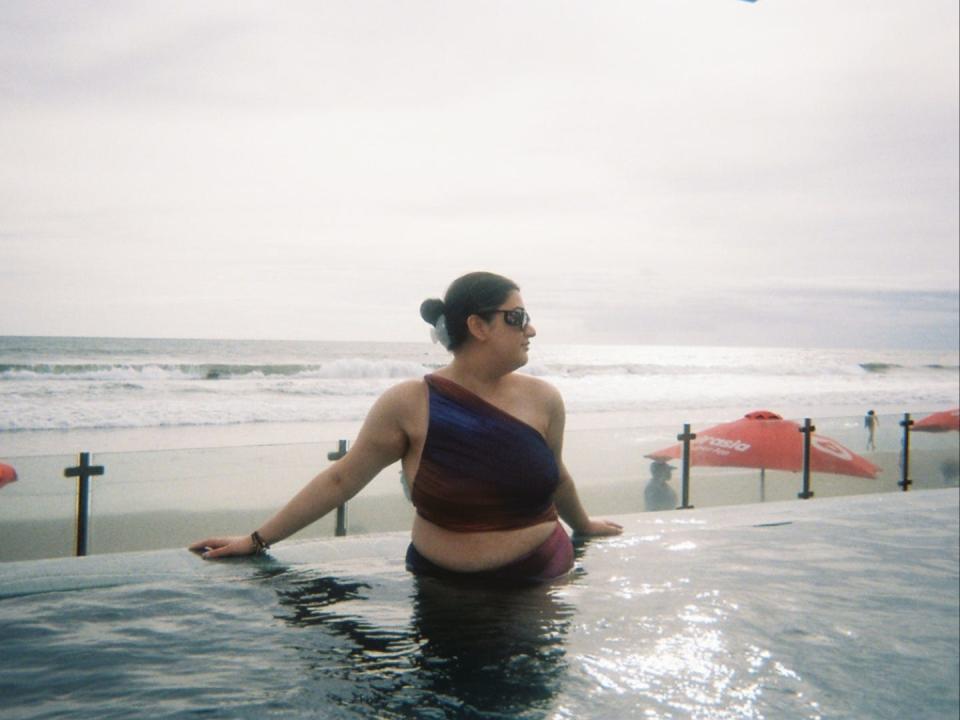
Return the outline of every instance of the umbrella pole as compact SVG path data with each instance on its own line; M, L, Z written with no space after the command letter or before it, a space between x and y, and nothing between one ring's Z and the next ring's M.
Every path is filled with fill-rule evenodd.
M810 465L811 437L816 428L811 423L810 418L805 418L803 427L799 428L799 432L804 433L802 465L803 485L803 491L797 495L802 499L809 499L815 495L810 489Z
M761 468L760 473L760 498L761 502L765 502L765 468Z
M901 468L901 480L897 483L905 493L908 489L912 482L909 478L909 463L910 441L910 429L914 422L911 418L909 413L905 413L903 419L900 423L903 429L901 460L900 464Z
M689 484L690 454L690 441L696 438L696 434L690 432L690 424L683 424L683 433L677 436L678 440L682 441L682 461L681 465L682 475L682 504L677 509L691 509L694 507L689 504Z

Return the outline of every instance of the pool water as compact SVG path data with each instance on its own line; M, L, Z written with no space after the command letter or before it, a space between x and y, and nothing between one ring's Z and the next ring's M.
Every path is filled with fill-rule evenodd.
M402 567L406 533L282 544L265 557L215 563L202 561L183 550L0 564L0 718L212 717L216 718L955 718L960 710L958 492L953 489L624 516L625 535L578 544L576 569L571 578L553 585L515 590L468 587L410 576Z

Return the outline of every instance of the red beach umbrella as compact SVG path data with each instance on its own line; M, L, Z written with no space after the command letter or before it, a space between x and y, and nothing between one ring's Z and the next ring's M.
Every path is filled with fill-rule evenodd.
M739 420L718 425L696 433L697 437L691 444L691 464L702 466L758 468L762 470L771 469L798 472L802 470L803 436L798 423L786 420L771 411L753 411ZM830 438L814 433L811 440L810 471L870 478L875 478L880 468ZM677 444L649 454L645 457L664 460L681 458L682 446Z
M914 431L938 433L936 432L960 431L960 408L949 410L934 413L914 423L911 428Z
M17 474L15 470L12 466L0 462L0 488L1 488L10 483L17 481Z

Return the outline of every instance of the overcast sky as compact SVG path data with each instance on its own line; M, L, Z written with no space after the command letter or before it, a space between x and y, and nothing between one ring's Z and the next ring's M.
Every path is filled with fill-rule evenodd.
M958 5L956 0L631 0L627 1L425 0L261 2L3 1L0 14L0 334L411 340L427 338L417 307L463 272L486 268L516 279L544 342L954 348L958 347Z

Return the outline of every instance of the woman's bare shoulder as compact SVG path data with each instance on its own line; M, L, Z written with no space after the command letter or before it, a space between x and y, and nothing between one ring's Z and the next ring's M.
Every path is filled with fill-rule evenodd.
M387 389L380 397L378 404L391 407L402 408L419 407L426 396L427 390L426 384L423 379L411 379L396 384Z
M422 419L426 412L427 398L426 386L423 380L407 380L392 386L382 393L371 408L364 423L364 428L373 433L390 432L401 430L408 434L422 423Z
M563 402L561 394L555 386L548 382L540 378L520 373L516 373L514 377L518 387L524 394L538 402L552 407L557 406L562 408Z

